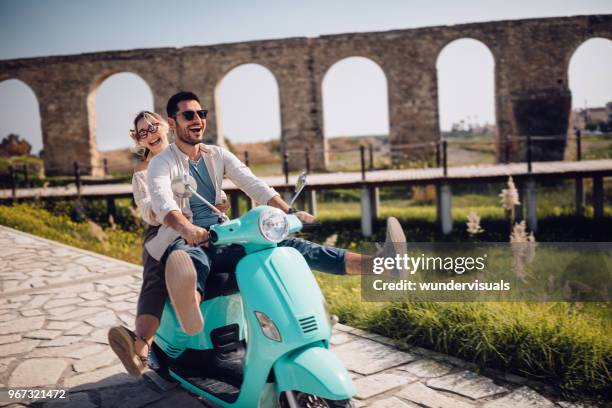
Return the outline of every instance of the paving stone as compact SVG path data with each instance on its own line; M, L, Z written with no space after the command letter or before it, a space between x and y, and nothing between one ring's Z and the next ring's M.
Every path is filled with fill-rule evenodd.
M97 299L99 300L86 301L82 301L84 302L78 304L79 307L93 307L104 306L108 305L108 301L104 299Z
M117 286L106 290L105 292L109 295L112 296L127 293L132 291L133 290L129 287L125 286Z
M379 373L381 374L371 375L357 379L354 383L357 390L355 398L363 400L367 399L391 390L418 380L418 378L408 373L402 375L387 373Z
M165 399L166 395L149 388L142 383L138 383L128 387L119 387L107 388L100 391L99 392L101 404L99 405L103 408L109 407L110 408L139 408L150 404L163 398Z
M49 314L53 316L59 316L64 315L72 311L78 309L74 306L64 306L62 307L56 307L51 309L47 309Z
M392 397L381 400L376 401L368 405L368 408L418 408L420 407L408 401L403 401L395 397Z
M69 298L61 298L48 301L44 306L44 309L51 309L63 306L72 305L78 303L82 301L82 299L75 297L73 297L77 295L73 294L72 294L70 295L75 295L71 297Z
M108 347L98 344L94 344L96 345L91 345L79 348L79 349L70 352L65 355L68 357L78 359L84 358L84 357L100 353L108 349Z
M84 321L96 328L109 327L113 326L117 324L117 318L114 312L110 311L106 311L102 313L90 318L89 318Z
M15 313L2 313L4 314L0 314L0 323L3 322L9 321L14 319L19 316Z
M65 357L69 353L81 348L81 346L77 344L72 344L74 345L55 347L43 347L37 348L31 351L27 356L27 358L42 357Z
M356 329L354 329L354 328L340 323L336 323L334 326L334 329L337 330L345 332L349 332Z
M44 330L38 330L30 332L26 334L24 334L24 337L28 338L37 339L47 340L51 340L57 337L63 333L61 331L53 330L46 330L42 329Z
M28 295L20 295L22 296L13 297L8 299L8 302L11 303L19 303L26 302L30 300L30 296Z
M462 371L457 373L451 374L438 378L432 379L427 382L427 386L437 389L451 392L468 397L475 400L480 398L487 397L503 393L508 392L507 388L496 385L491 379L479 375L470 371Z
M73 291L63 291L65 292L58 293L55 297L55 299L61 299L76 298L78 295L78 293Z
M21 305L21 303L8 303L6 304L0 305L0 310L6 310L19 309Z
M84 324L65 332L65 334L69 336L72 335L76 335L83 336L89 334L93 329L94 328L86 324Z
M472 405L447 396L430 388L423 384L418 382L415 382L402 389L401 391L395 394L395 396L429 408L472 408L475 406Z
M57 337L56 339L45 342L41 344L41 347L54 347L65 346L70 345L77 342L81 340L83 338L80 336L69 336L63 335L65 336Z
M6 335L0 336L0 345L17 342L21 340L21 336L16 334L11 334L13 335Z
M208 406L205 405L197 399L185 392L179 389L175 389L167 393L164 398L151 404L147 405L147 408L165 408L170 407L193 408L202 408Z
M488 402L483 405L483 408L514 408L518 407L541 408L554 408L555 404L545 398L535 391L527 387L522 387L501 398Z
M79 295L80 297L86 300L96 300L104 297L106 295L103 293L93 291L95 292L90 292L82 293Z
M88 307L86 308L80 308L71 312L62 315L49 317L49 320L63 321L77 318L81 317L85 317L91 315L95 315L105 310L99 307Z
M135 316L131 314L127 313L119 313L118 316L122 323L127 327L131 329L134 327L135 323Z
M133 296L133 289L130 293L126 293L115 296L108 298L108 301L111 302L118 302L129 298Z
M112 366L103 368L90 372L73 376L65 379L64 386L68 388L74 388L73 391L107 387L122 385L139 381L138 379L127 374L122 364Z
M338 332L331 335L330 344L335 346L338 345L346 343L353 340L357 339L359 337L354 336L351 334L344 332Z
M419 377L426 378L433 378L440 377L449 373L449 372L454 368L433 360L427 359L422 359L398 368L401 370L403 370L413 374Z
M108 304L108 307L116 311L134 311L136 310L136 306L135 304L130 302L122 301L123 302L112 303Z
M73 328L80 324L80 322L73 322L75 321L67 322L60 322L52 321L47 324L46 328L52 330L68 330Z
M12 343L0 345L0 356L7 356L19 354L28 352L37 347L40 342L39 340L33 340L27 339L29 340L22 340L17 343Z
M14 369L9 378L8 383L8 387L36 387L48 385L56 385L61 375L68 365L68 363L61 359L40 358L36 359L29 359L22 362Z
M397 350L388 346L366 339L359 339L334 347L333 351L343 363L347 369L366 375L372 374L386 369L407 363L416 359L415 355Z
M38 316L40 317L32 317L20 319L16 321L11 321L0 324L0 335L27 332L34 330L41 329L46 318Z
M129 276L123 276L98 280L95 282L101 285L105 285L113 287L116 286L124 287L134 282L134 278L128 275Z
M54 400L47 402L42 406L45 408L96 408L99 406L92 402L88 394L84 392L78 393L70 393L67 401L58 400Z
M43 315L43 312L37 309L32 309L28 310L22 310L21 313L24 317L29 317Z
M92 341L98 343L104 344L108 344L108 329L106 328L104 329L100 329L96 330L90 334L88 338Z
M11 363L16 360L15 357L9 357L5 358L1 358L0 361L0 374L4 373Z
M115 362L117 362L117 358L113 351L109 348L100 353L97 353L88 357L82 359L74 363L73 366L74 370L78 373L80 373L92 371L98 368L110 365Z

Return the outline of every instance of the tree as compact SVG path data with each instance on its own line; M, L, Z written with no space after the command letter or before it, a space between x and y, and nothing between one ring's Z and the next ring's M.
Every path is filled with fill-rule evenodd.
M0 141L0 157L27 156L29 156L31 151L32 146L26 140L22 140L19 135L14 134L10 134Z

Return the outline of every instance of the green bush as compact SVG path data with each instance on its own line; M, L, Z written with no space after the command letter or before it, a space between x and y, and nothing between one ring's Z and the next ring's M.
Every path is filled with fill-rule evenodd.
M331 311L344 323L393 338L407 347L415 345L456 356L484 367L495 368L552 384L560 388L568 399L577 398L603 400L612 395L612 339L609 335L612 326L610 305L606 303L577 304L565 303L455 303L433 302L377 303L361 301L359 277L342 277L318 273L317 277Z

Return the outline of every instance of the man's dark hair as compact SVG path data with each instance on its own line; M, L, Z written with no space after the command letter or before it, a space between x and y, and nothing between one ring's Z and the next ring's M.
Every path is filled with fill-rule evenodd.
M179 110L178 103L182 101L189 101L194 100L200 103L200 101L198 97L195 93L186 91L181 91L174 95L168 100L166 108L166 112L168 117L174 117Z

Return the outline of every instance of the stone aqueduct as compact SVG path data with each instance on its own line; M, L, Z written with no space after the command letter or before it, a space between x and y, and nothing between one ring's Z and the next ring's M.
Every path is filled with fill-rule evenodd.
M436 61L443 47L456 39L469 38L479 40L489 48L495 60L495 107L499 140L515 141L518 135L558 135L567 133L571 103L567 72L570 58L580 44L593 37L612 39L612 14L560 18L551 18L482 23L377 32L323 36L315 38L295 38L204 46L118 51L0 61L0 80L19 79L33 90L39 102L47 174L71 174L73 161L79 161L85 173L99 174L101 168L95 141L95 90L106 78L116 73L131 72L143 78L152 89L155 111L164 112L166 99L178 90L189 89L199 93L203 105L211 109L207 133L208 141L219 142L215 111L215 88L230 70L245 63L259 63L271 71L278 83L281 115L281 138L288 150L309 148L318 152L311 160L319 167L325 166L322 105L322 81L327 70L336 62L351 56L366 57L377 63L385 73L388 86L390 141L392 145L439 140ZM518 158L518 147L513 141L512 155Z

